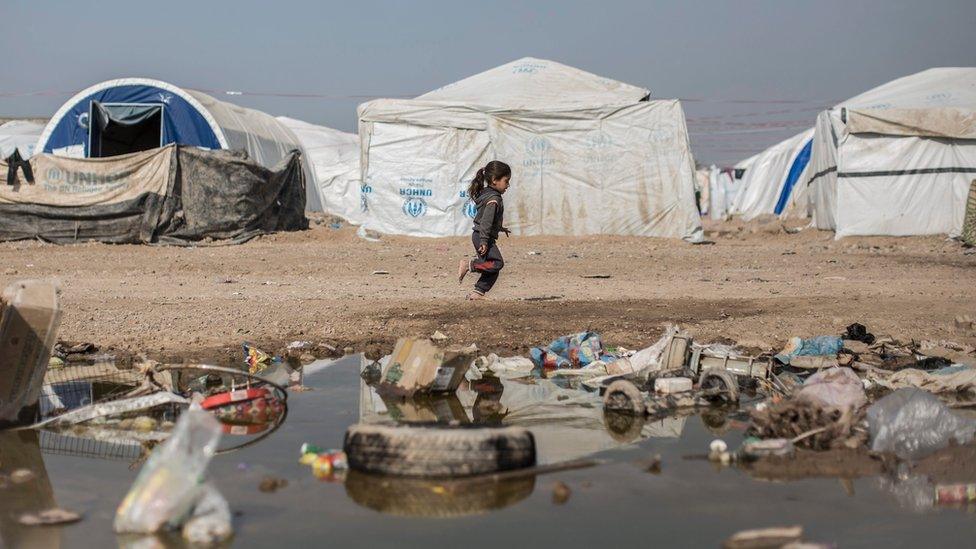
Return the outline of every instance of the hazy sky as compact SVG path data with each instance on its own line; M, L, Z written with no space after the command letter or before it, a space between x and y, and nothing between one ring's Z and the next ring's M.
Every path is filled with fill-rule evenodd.
M213 92L217 97L278 115L286 115L354 132L356 104L375 96L415 96L450 82L524 56L542 57L651 89L653 98L683 98L697 160L729 165L812 125L817 110L887 81L934 66L976 66L976 0L905 1L809 0L674 1L492 1L332 2L308 0L251 1L173 0L152 2L103 0L97 2L3 0L0 41L5 67L0 84L0 116L49 116L73 92L105 79L140 75ZM227 90L245 92L239 96L222 95Z

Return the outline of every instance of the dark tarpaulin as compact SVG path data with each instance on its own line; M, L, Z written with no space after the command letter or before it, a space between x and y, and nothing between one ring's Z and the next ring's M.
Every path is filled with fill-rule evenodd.
M247 159L244 152L212 151L174 145L163 148L105 159L68 159L39 154L31 159L37 181L29 184L23 177L0 191L0 241L35 239L58 243L93 241L112 243L156 243L186 245L205 241L244 242L256 236L277 231L303 230L309 226L305 214L305 184L299 151L294 151L273 169L267 169Z

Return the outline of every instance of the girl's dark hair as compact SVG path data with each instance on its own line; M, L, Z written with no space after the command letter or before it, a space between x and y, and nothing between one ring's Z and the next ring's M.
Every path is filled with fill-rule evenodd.
M468 190L468 194L471 199L475 199L487 185L496 180L511 176L511 168L505 162L497 161L491 161L484 167L479 169L470 184Z

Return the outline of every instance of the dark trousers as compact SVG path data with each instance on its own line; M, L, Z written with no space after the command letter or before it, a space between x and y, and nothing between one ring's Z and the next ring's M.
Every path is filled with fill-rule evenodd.
M483 294L487 293L493 286L497 280L500 271L505 264L499 249L494 241L489 241L487 254L484 256L478 256L471 264L471 268L472 272L480 273L480 277L475 285L475 289L479 292ZM472 233L472 240L476 253L480 243L479 237L477 233Z

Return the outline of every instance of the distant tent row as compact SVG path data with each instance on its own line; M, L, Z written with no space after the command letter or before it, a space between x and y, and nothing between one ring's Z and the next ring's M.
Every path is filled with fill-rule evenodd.
M778 144L750 159L751 165L745 176L745 186L731 212L747 219L764 214L789 215L812 215L815 227L835 231L837 238L854 235L891 235L960 234L970 182L976 177L976 68L934 68L889 82L819 113L815 127Z
M941 234L957 235L961 232L970 182L976 177L976 68L934 68L887 83L848 100L817 116L811 163L810 191L814 222L818 228L835 230L837 237L852 235L908 235Z
M745 170L740 191L731 209L731 214L740 216L745 220L750 220L764 214L786 215L803 217L807 216L806 198L806 183L814 130L812 128L777 144L743 162L742 166Z

